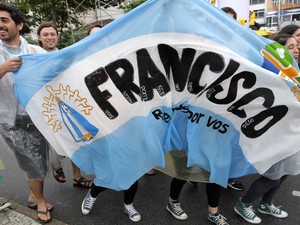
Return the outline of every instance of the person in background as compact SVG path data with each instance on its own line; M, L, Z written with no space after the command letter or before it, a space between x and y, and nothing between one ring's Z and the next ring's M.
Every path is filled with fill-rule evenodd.
M286 47L295 59L297 62L299 59L299 53L300 51L298 47L298 42L296 38L292 35L285 33L280 33L273 37L273 40Z
M38 46L28 44L26 40L19 35L25 23L25 18L22 12L16 7L8 3L0 3L0 81L0 106L1 110L0 123L0 131L3 138L14 153L20 168L27 173L28 181L28 185L31 191L27 201L36 204L37 212L37 216L40 222L47 223L51 221L50 211L53 207L47 201L44 195L44 180L46 176L48 167L48 144L46 140L32 122L29 116L17 99L14 92L12 72L17 71L23 63L19 56L26 54L41 53L45 53L45 50Z
M219 204L220 188L222 187L217 184L213 183L206 183L206 192L208 204L208 220L217 225L230 225L226 222L226 218L222 215L220 214L219 209ZM166 207L173 217L179 220L185 220L189 217L181 207L179 201L179 196L182 189L184 185L187 181L178 179L177 178L173 178L171 182L169 199L168 203Z
M294 24L289 24L291 25L288 25L282 28L278 33L279 34L288 34L293 36L296 40L298 44L298 49L300 49L300 28L299 26ZM298 60L297 62L300 67L300 63L299 59Z
M235 178L229 178L228 181L228 187L234 190L241 191L243 191L245 188L243 184ZM228 14L231 17L236 20L237 20L237 14L235 10L233 8L229 7L224 7L222 8L221 9L221 10Z
M138 181L135 182L135 183L131 185L129 189L123 191L124 193L124 203L123 208L124 206L124 211L128 216L130 220L134 222L138 222L141 220L141 216L139 212L134 208L133 204L134 198L138 188ZM97 198L100 193L106 190L107 190L107 188L100 186L96 185L93 183L82 203L81 208L81 210L84 215L88 215L91 211Z
M88 36L93 33L101 29L103 27L101 25L97 24L93 26L88 30L87 35Z
M124 203L123 208L124 206L124 211L128 216L130 220L134 222L138 222L141 220L141 216L139 212L134 208L133 203L138 187L138 181L137 181L129 187L129 189L123 191L124 193ZM91 211L97 198L100 193L106 190L107 190L107 188L97 185L93 182L92 185L83 201L81 206L81 210L84 215L88 215ZM88 30L88 36L101 29L101 26L97 25Z
M245 188L243 184L235 178L229 178L228 181L228 187L229 187L234 190L241 191L243 191ZM236 21L237 15L235 11L235 10L230 7L224 7L220 9L222 10L226 13L231 17L235 19ZM189 181L188 182L194 185L197 185L197 182Z
M233 8L229 7L224 7L220 9L229 15L229 16L236 20L237 20L237 14L235 10Z
M39 26L37 30L37 34L39 43L40 46L48 52L58 51L57 44L58 46L58 32L57 28L53 23L49 22L44 22L39 25ZM66 157L61 155L59 155L50 145L50 163L52 170L53 175L56 180L61 183L62 183L66 182L66 178L62 167L62 160ZM72 168L73 174L73 185L77 187L79 187L90 188L92 184L92 180L89 180L83 177L79 168L71 161Z
M274 173L276 174L278 170L277 165L282 168L285 162L283 161L273 165L264 175L262 175L252 183L249 189L246 193L236 204L233 210L239 215L246 221L253 224L259 224L262 220L255 213L252 207L252 203L258 198L262 197L259 204L258 208L258 212L264 214L273 216L277 218L284 218L288 217L288 213L277 207L273 204L273 200L275 195L279 189L284 180L286 179L287 175L282 176L278 179L271 179L271 174L274 178ZM284 46L288 49L295 59L295 60L299 60L299 51L297 46L298 44L295 37L290 34L283 33L279 33L272 39L275 41Z

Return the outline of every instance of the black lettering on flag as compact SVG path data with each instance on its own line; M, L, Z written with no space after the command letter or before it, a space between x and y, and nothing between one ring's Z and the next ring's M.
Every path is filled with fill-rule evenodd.
M201 77L206 66L209 65L209 68L212 72L217 73L221 72L224 68L225 64L222 55L212 52L205 52L199 56L196 60L192 67L192 68L188 81L188 91L193 94L197 94L201 92L206 86L207 85L201 86L200 83Z
M207 98L212 102L218 104L228 104L232 102L236 99L238 90L238 81L242 79L244 79L243 84L242 83L243 88L248 89L254 86L256 82L256 77L254 73L246 71L237 74L231 79L229 87L227 96L221 99L216 98L216 95L224 90L222 86L218 84L212 88L212 91L208 90L207 94Z
M219 84L223 81L227 79L233 75L239 67L240 65L239 63L231 59L228 65L222 75L220 76L211 84L202 92L197 96L199 96L205 91L210 89ZM223 67L224 68L225 66L223 56L219 55L218 60L214 63L220 63Z
M100 68L85 77L85 83L90 93L95 101L108 118L113 119L114 119L118 116L118 112L117 111L108 101L108 100L112 95L106 90L101 92L98 86L104 83L108 80L108 77L103 68Z
M132 92L137 93L135 94L140 95L140 91L139 86L133 83L134 79L134 71L133 67L130 62L126 59L120 59L113 62L106 66L105 67L106 72L109 76L118 89L123 95L129 103L133 104L133 103L137 102L137 100L135 96L134 96ZM117 71L119 70L122 69L123 73L119 74Z
M250 138L256 138L264 134L270 128L279 121L286 115L288 111L288 107L284 105L278 105L280 106L275 106L267 109L261 112L255 116L247 119L241 126L241 130L245 136L249 137ZM259 127L258 125L266 120L266 119L270 119L263 127L257 130L256 131L255 127ZM248 121L252 121L251 123L247 123Z
M136 52L137 56L137 60L139 76L141 92L141 99L144 101L148 101L152 100L154 96L153 89L156 89L160 96L164 96L169 92L171 91L168 81L164 74L160 71L151 58L151 57L146 49L141 49Z
M170 80L170 70L172 70L172 73L174 81L176 91L181 92L185 89L185 88L190 70L196 51L196 50L190 48L186 48L182 50L182 55L180 60L179 56L178 51L170 46L165 44L159 44L158 46L158 50L162 64L163 64L165 71L166 75Z
M247 117L247 115L244 109L240 109L241 107L246 105L247 104L248 104L255 99L260 97L264 99L264 101L262 105L266 108L270 108L273 105L274 101L275 98L273 93L270 89L266 88L258 88L248 93L241 98L229 107L227 111L231 112L235 115L241 118L243 118Z

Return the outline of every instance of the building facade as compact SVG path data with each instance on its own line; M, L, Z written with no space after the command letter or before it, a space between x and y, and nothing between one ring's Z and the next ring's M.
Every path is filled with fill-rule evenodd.
M263 28L273 31L276 31L289 24L295 24L300 25L300 0L250 0L250 10L255 12L256 16L256 22L263 25Z

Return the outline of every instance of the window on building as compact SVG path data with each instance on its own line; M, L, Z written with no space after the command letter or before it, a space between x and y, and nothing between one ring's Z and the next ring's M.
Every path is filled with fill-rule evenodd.
M256 17L257 18L264 18L265 17L265 13L264 9L259 9L261 10L254 10Z
M267 17L267 22L266 20L268 28L277 27L278 25L278 17Z
M274 6L278 6L279 5L279 1L281 0L272 0L272 5Z
M265 3L265 0L250 0L250 5L258 4L262 4Z

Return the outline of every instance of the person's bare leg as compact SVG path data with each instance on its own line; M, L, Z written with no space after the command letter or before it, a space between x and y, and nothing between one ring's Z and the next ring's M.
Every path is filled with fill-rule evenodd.
M44 196L43 189L44 191L44 181L42 180L28 180L28 184L30 189L32 193L30 194L33 195L35 197L37 205L38 205L38 211L47 211L47 202ZM46 214L48 215L40 214L38 214L39 218L42 220L47 220L51 218L50 213Z
M214 207L208 206L208 211L212 214L216 214L218 211L218 207Z
M82 177L80 169L71 161L72 165L73 172L73 176L74 186L77 186L87 188L91 188L92 184L92 180L87 179L83 177Z
M81 172L79 168L71 161L73 173L73 179L78 180L81 176Z
M31 203L37 204L36 203L37 201L35 196L34 196L33 192L31 192L28 198L28 202ZM49 211L51 211L53 207L50 203L47 203L47 207Z

